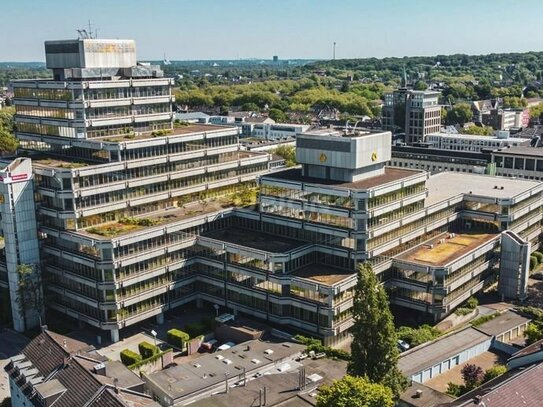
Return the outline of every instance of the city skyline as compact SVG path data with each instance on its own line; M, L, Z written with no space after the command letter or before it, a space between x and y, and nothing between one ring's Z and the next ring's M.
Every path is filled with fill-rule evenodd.
M269 59L276 54L281 59L331 59L335 41L337 58L393 57L456 54L478 54L536 51L542 49L537 39L543 32L543 28L526 18L526 13L511 13L511 3L502 0L473 2L462 0L449 4L421 0L406 2L387 0L377 4L347 0L340 6L320 1L295 0L290 2L280 1L269 4L258 1L249 3L237 0L229 2L228 6L211 0L204 0L197 3L182 1L163 1L153 4L154 16L151 28L145 2L138 0L109 4L103 0L82 4L59 0L53 9L47 2L31 0L14 1L8 0L4 12L4 28L9 40L0 44L0 60L14 62L43 61L43 39L68 39L77 37L76 29L86 27L89 20L98 31L98 38L134 38L138 45L138 54L142 60L161 60L165 53L170 60ZM533 0L525 0L523 6L534 17L543 5ZM22 14L32 30L20 30L20 23ZM521 27L530 26L531 36L525 36ZM503 16L507 16L506 24L496 25L495 21L504 21ZM248 17L255 10L257 15Z

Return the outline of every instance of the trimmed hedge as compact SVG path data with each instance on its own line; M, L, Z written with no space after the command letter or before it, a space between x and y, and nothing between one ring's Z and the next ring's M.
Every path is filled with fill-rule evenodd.
M154 355L149 358L141 360L131 365L127 366L129 369L133 370L140 367L153 362L159 359L165 354L169 352L172 352L173 350L171 347L163 352L160 352Z
M538 261L539 264L543 263L543 254L541 252L537 251L533 252L532 255L536 257Z
M145 341L138 344L138 348L141 355L143 359L147 359L159 353L160 353L160 351L158 347L148 342Z
M128 349L125 349L120 352L121 362L126 366L130 366L134 364L142 361L142 357L138 354Z
M183 349L185 345L185 343L189 341L191 336L187 333L177 329L170 329L167 333L167 339L169 343L181 349Z

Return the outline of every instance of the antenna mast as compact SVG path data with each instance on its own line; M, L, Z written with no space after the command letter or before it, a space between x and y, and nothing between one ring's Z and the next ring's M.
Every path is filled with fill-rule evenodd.
M336 43L334 40L333 45L333 60L337 59L336 58Z

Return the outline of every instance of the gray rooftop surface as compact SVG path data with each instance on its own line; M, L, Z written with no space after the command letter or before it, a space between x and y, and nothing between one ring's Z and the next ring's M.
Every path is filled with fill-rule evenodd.
M410 376L427 368L435 365L465 350L490 339L490 336L483 333L473 328L469 327L460 331L455 332L423 345L414 348L402 354L399 360L398 366L403 373Z
M505 148L494 152L495 154L514 155L524 156L539 157L539 158L543 156L543 148L539 147L521 146L514 146L516 147Z
M512 311L507 311L499 316L477 327L476 329L488 335L497 336L510 330L518 326L529 322L531 319L527 318Z
M452 402L454 399L453 397L424 385L413 381L409 387L401 394L400 398L401 402L406 403L411 407L434 407L439 404ZM418 398L417 393L418 389L422 391L422 396Z
M189 362L165 369L145 376L158 386L174 400L197 394L203 390L216 385L224 381L226 371L232 382L236 381L238 377L245 367L247 376L251 376L252 371L260 370L277 362L300 353L305 349L304 345L292 343L264 342L256 340L243 343L226 350L204 355ZM263 353L268 349L274 350L272 354ZM231 360L231 364L224 363L226 359ZM218 355L224 356L222 360L217 359ZM254 363L253 359L257 359L260 363Z
M430 176L425 185L429 191L429 195L425 202L427 206L443 201L462 194L467 194L471 191L474 196L482 196L500 199L506 199L514 197L533 188L542 187L540 182L528 180L502 177L452 172L443 172ZM495 189L494 186L503 187L505 189Z
M205 233L201 236L224 241L230 243L248 247L254 249L274 253L282 253L290 251L310 243L303 241L269 234L260 231L233 227L229 228Z

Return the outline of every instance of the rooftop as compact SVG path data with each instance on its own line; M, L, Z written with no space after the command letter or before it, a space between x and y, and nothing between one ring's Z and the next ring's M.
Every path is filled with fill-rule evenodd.
M509 331L514 328L527 323L531 321L531 319L527 318L512 311L507 311L499 316L477 327L476 329L488 335L493 336L497 336L501 334Z
M543 155L543 148L539 147L521 146L516 146L514 147L506 148L495 151L494 153L500 155L528 156L533 157L541 158Z
M247 229L243 229L235 227L214 231L202 234L203 237L219 240L225 242L247 247L258 250L274 253L285 253L307 244L309 242L287 238L282 236L274 235L255 230Z
M541 182L520 179L473 174L452 172L442 172L437 174L430 176L426 183L429 194L426 200L426 205L428 206L451 198L463 194L499 199L510 199L533 188L541 188Z
M311 281L330 286L335 284L356 274L353 270L346 270L319 263L317 264L311 264L303 267L291 273L291 275L311 280Z
M464 403L455 403L455 406L467 406L484 405L490 407L535 406L540 406L543 399L543 363L540 363L524 370L519 371L518 374L496 384L490 389L486 388L483 390L488 392L479 395L481 403L477 404L474 401L474 397L480 392L477 390L461 398Z
M454 398L444 393L440 392L422 384L413 381L407 389L401 394L400 399L403 407L433 407L441 403L447 403L453 401ZM422 391L420 398L417 392L418 390Z
M456 235L451 239L449 233L444 233L431 240L408 251L397 257L397 259L432 266L445 266L456 259L461 257L483 244L499 236L500 235L494 234L462 233ZM439 243L442 239L446 240L442 243Z
M414 348L402 354L399 360L398 366L403 373L410 376L462 352L463 351L476 345L482 343L491 337L473 328L469 327L459 331L455 332L423 345Z
M174 129L160 130L133 134L110 136L90 139L93 140L107 142L124 142L137 141L151 138L177 136L180 136L203 133L204 132L209 132L229 130L236 131L237 133L237 128L232 126L225 126L206 124L190 124L182 126L172 128Z
M396 182L409 177L423 173L421 170L411 170L392 167L385 167L385 171L383 174L353 182L347 182L308 177L302 177L301 168L294 168L276 172L272 174L263 176L262 178L266 178L282 180L333 186L339 188L358 190L363 190L372 188L392 182Z
M186 363L173 366L146 376L149 381L160 388L170 397L175 400L191 395L195 395L199 392L225 381L225 372L228 372L229 379L237 378L244 368L250 378L251 371L260 370L266 366L270 366L289 357L300 353L305 349L304 345L289 343L267 342L256 340L237 345L227 350L203 355Z
M386 133L388 131L381 130L361 129L357 129L349 128L347 129L338 127L336 128L317 128L310 130L306 131L302 136L328 136L344 138L354 138Z

